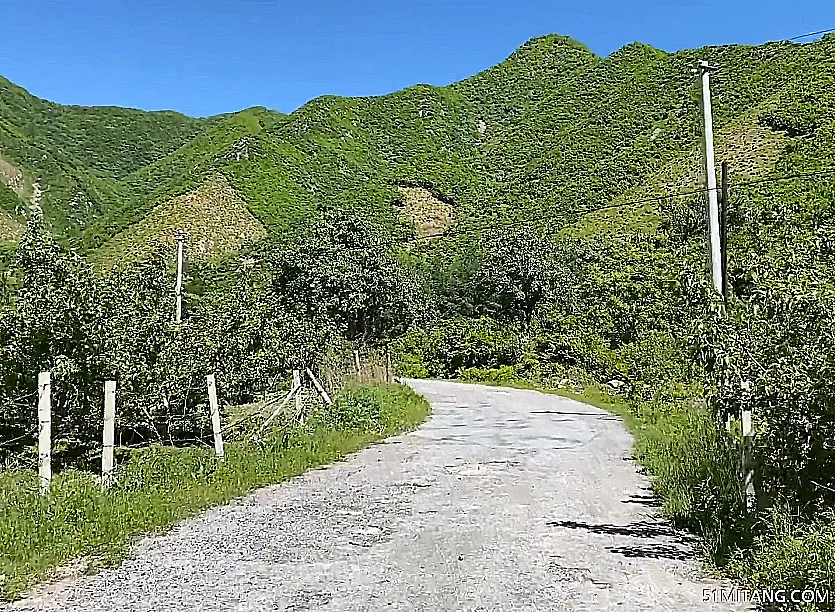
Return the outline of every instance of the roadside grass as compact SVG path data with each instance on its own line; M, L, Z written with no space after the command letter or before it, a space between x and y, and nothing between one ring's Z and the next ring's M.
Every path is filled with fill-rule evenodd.
M429 415L429 403L402 385L350 385L335 398L335 406L314 411L301 426L272 430L261 442L248 439L231 440L226 446L226 459L219 463L211 447L178 448L154 446L133 450L117 470L117 481L109 493L102 492L97 476L70 469L55 475L48 496L40 496L36 471L0 472L0 598L11 601L35 583L53 576L56 568L82 557L89 571L121 562L138 536L159 531L201 511L242 496L258 488L283 481L311 469L338 460L381 439L416 428Z
M479 371L479 377L461 381L497 386L533 390L568 397L611 412L621 417L634 440L634 458L648 477L653 490L660 503L660 512L677 528L686 530L698 536L697 550L705 571L732 579L751 589L785 589L787 599L793 590L810 589L829 594L828 602L807 605L788 602L774 610L835 610L835 512L830 511L811 519L782 504L751 513L746 513L740 469L741 454L738 440L715 424L706 410L679 402L630 402L624 395L612 395L598 385L585 385L582 393L552 388L527 379L491 379L490 372Z

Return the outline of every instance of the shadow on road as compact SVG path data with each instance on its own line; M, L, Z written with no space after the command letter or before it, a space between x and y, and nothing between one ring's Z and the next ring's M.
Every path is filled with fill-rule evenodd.
M682 546L659 544L652 544L647 546L638 546L606 547L609 551L620 554L627 557L634 558L669 559L683 561L692 558L692 553Z
M687 541L667 525L658 522L648 521L641 521L625 525L603 524L596 524L574 521L550 521L548 526L572 529L581 529L598 534L629 537L644 541L633 545L607 546L606 550L632 558L642 558L684 560L691 558L692 554L686 545ZM645 496L635 495L640 500L634 503L643 503ZM656 539L663 539L663 541L652 541ZM630 499L623 503L631 503Z
M583 412L573 412L561 410L532 410L529 414L551 414L573 416L581 416L592 417L598 420L607 421L619 421L618 417L606 414Z
M595 524L573 521L553 521L546 524L555 527L560 527L574 529L584 529L590 532L601 534L626 536L639 538L670 537L675 537L676 534L667 526L661 523L646 521L642 521L626 525L600 524Z
M629 496L626 500L622 500L622 503L642 505L647 507L656 508L661 507L661 503L653 494L635 494Z

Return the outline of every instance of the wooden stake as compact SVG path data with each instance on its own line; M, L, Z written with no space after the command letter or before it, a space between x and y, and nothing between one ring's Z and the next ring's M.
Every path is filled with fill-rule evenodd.
M390 351L388 346L386 346L386 360L385 373L386 383L391 385L392 381L392 371Z
M749 410L742 410L742 433L743 437L742 454L743 479L746 507L748 511L752 511L755 507L756 503L756 497L754 485L754 473L752 461L753 447L752 412Z
M40 488L42 495L48 491L52 476L51 467L51 372L40 372L38 379L38 404L39 434L38 441Z
M296 395L297 397L300 390L300 384L296 386L294 380L294 385L279 405L263 424L260 430L263 431L267 426L274 418L278 416L282 410L290 400ZM298 399L297 404L298 406Z
M301 382L301 374L299 370L293 370L293 386L298 390L295 394L295 413L297 420L300 416L302 411Z
M114 442L115 420L116 388L116 381L105 381L104 413L103 441L102 462L102 487L106 489L110 487L112 483L112 475L114 467Z
M309 368L306 368L306 372L313 384L315 388L327 405L332 405L333 403L331 399L325 390L321 385Z
M353 353L356 372L357 377L361 379L361 371L362 371L360 359L359 354L357 350L354 350Z
M211 409L212 427L213 427L215 451L218 458L222 460L224 457L224 452L220 420L219 407L217 399L215 375L210 373L207 377L208 392Z

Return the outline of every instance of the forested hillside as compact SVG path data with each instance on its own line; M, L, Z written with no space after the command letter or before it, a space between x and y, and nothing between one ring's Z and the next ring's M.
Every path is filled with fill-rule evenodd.
M116 377L124 394L126 436L153 436L152 419L189 406L205 371L216 371L229 403L250 401L270 383L302 365L314 367L346 344L392 351L401 374L607 391L619 397L636 438L636 458L646 467L669 518L699 535L706 560L755 588L835 588L835 445L835 285L835 35L815 42L716 47L670 53L635 43L601 59L572 39L553 35L531 40L500 64L451 87L416 86L379 98L318 97L288 116L261 108L196 121L173 113L68 108L41 101L6 82L0 90L0 234L7 273L0 290L0 436L15 441L8 453L26 454L35 417L24 401L35 389L34 373L48 368L56 378L56 431L63 432L69 464L100 440L100 381ZM705 205L700 148L701 117L693 68L698 58L719 67L712 78L717 160L729 164L728 243L729 294L724 304L708 283ZM177 227L190 231L186 316L181 326L171 323L171 253L164 245ZM741 480L740 413L753 411L756 506L748 510ZM198 429L196 412L183 409L184 428Z
M289 116L259 108L199 121L172 113L147 113L122 109L66 107L39 100L5 81L0 94L0 175L23 201L1 196L10 236L13 223L18 228L37 200L57 234L89 252L151 213L153 207L190 191L218 172L225 175L261 224L278 232L327 208L360 208L392 226L398 220L392 205L403 197L397 185L422 185L453 203L462 221L523 219L546 210L573 219L577 211L600 207L670 171L685 175L677 185L686 190L696 181L699 115L692 65L698 57L722 67L713 87L718 140L732 148L755 128L764 133L734 149L740 163L750 167L747 155L760 159L761 141L787 133L779 120L769 121L775 109L798 103L797 97L807 96L832 54L832 38L810 44L774 43L757 47L716 47L670 54L637 43L601 59L570 38L549 36L530 41L502 63L458 84L442 88L420 85L383 97L350 99L327 96L312 101ZM635 224L653 227L658 219L650 209L635 215Z

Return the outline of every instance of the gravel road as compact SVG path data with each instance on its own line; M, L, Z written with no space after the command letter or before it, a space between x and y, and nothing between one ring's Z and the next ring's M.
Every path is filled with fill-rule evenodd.
M435 414L420 430L361 451L344 462L313 471L192 519L163 535L143 539L125 564L94 576L78 578L5 607L17 610L156 612L164 610L223 611L355 611L374 610L469 611L648 610L669 611L746 609L703 601L704 591L722 587L700 577L688 544L657 519L654 501L630 457L631 440L619 420L604 411L561 397L525 391L435 381L407 381L430 400Z

